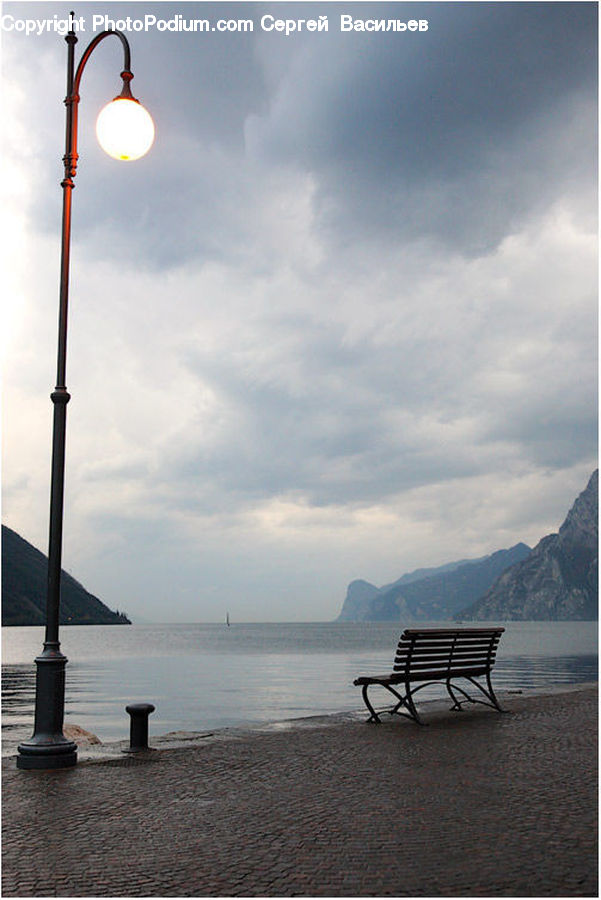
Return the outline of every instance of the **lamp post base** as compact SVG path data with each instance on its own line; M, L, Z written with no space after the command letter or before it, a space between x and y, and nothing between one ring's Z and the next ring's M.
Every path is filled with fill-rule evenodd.
M58 742L34 743L33 741L25 742L18 747L17 768L30 770L35 769L40 770L67 768L77 765L77 744L64 738L64 743Z
M56 769L74 766L77 762L77 745L63 735L64 702L66 657L61 653L57 642L47 642L41 655L35 659L37 668L36 679L36 715L33 737L18 746L17 769Z

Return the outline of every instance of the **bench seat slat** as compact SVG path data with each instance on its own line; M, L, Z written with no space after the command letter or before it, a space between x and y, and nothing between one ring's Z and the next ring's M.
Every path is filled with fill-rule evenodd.
M490 645L486 647L459 647L439 649L435 648L407 648L397 651L396 658L401 659L409 658L416 659L430 656L433 657L459 658L471 655L485 657L491 652ZM492 652L496 652L496 645L492 651Z
M401 642L420 644L435 644L448 645L455 642L470 643L476 643L489 642L491 639L496 640L498 639L496 635L483 635L459 636L454 635L443 637L429 636L431 635L413 637L403 634L400 639Z
M491 665L496 658L494 654L489 657L488 654L476 655L472 653L468 653L464 656L454 656L451 661L448 656L418 656L394 659L393 669L399 669L412 668L415 666L434 665L443 665L454 667L460 666L466 663L479 663L482 665Z
M400 644L397 648L397 654L424 654L431 652L440 654L445 653L448 655L455 652L461 652L470 651L476 653L480 652L485 653L492 648L498 647L498 642L493 642L489 641L485 643L471 644L460 643L441 645L443 644L429 644L425 645L419 644Z
M410 666L393 664L393 672L400 673L407 671L421 671L427 669L435 669L452 674L459 669L472 668L476 667L486 669L491 669L492 665L487 660L479 659L466 659L449 664L448 660L433 660L415 663L412 662Z
M406 682L423 681L431 680L435 681L440 680L446 680L446 672L438 669L418 671L409 673L408 679L405 675L396 672L383 675L360 676L353 683L357 685L368 684L401 684ZM453 672L451 678L465 677L467 675L474 677L482 674L486 674L486 668L481 666L472 668L458 669Z
M458 647L482 647L491 645L491 637L467 640L460 639L443 641L409 641L401 640L398 645L398 649L411 647L420 648L449 648L453 646ZM497 644L499 640L493 639L492 643Z
M486 666L492 668L496 658L494 656L490 658L481 656L467 656L462 658L449 661L449 657L422 657L410 660L395 660L392 668L396 671L408 669L429 667L430 668L444 667L452 670L459 667L464 667L468 665L475 665Z
M421 675L424 671L436 671L443 677L459 677L458 673L469 670L477 669L485 672L489 667L481 661L477 662L468 662L459 666L450 666L442 664L426 664L410 668L408 673L411 678L413 671ZM408 670L398 670L394 669L395 674L400 674L404 677Z
M430 637L436 635L446 638L450 636L456 635L460 637L464 636L483 635L502 634L505 629L501 626L492 628L460 628L456 629L434 628L415 629L409 628L402 633L405 635L422 635Z

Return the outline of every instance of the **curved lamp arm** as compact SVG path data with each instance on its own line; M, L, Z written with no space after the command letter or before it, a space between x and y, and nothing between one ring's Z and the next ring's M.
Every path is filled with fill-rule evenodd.
M131 54L129 44L125 35L117 30L107 30L102 32L93 39L84 51L77 68L74 73L74 57L75 45L78 40L76 33L72 29L65 38L68 44L68 58L67 95L64 101L67 107L66 137L64 162L65 166L65 180L72 180L76 174L78 156L77 147L79 88L84 69L91 55L100 42L110 35L114 35L122 41L124 55L124 65L121 74L123 81L123 87L121 97L133 100L129 84L134 75L131 71ZM75 16L71 12L72 21Z
M131 56L129 44L125 35L121 32L117 30L109 29L96 36L90 43L84 52L79 63L75 76L72 88L72 92L78 93L82 74L88 60L95 48L103 39L114 33L121 41L123 45L124 55L124 63L123 70L133 79L130 67L131 65Z
M130 83L134 76L131 70L131 55L128 40L121 31L111 29L103 31L92 40L84 51L76 70L74 58L77 36L73 27L65 37L68 47L66 112L66 127L64 163L63 193L63 215L60 308L59 323L59 345L57 371L57 391L63 391L59 402L67 402L65 397L66 326L71 220L71 196L77 169L78 155L78 109L80 97L79 90L84 69L95 48L108 36L115 35L121 42L123 49L123 69L120 74L123 82L121 94L114 100L123 100L133 102L140 114L150 121L151 137L146 149L150 146L154 132L151 119L131 93ZM76 17L72 11L71 22ZM131 158L124 155L123 159Z

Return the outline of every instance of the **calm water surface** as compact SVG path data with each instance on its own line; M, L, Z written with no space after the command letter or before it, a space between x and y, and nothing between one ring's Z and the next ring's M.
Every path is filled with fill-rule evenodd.
M98 735L103 742L128 738L130 721L124 709L127 703L149 701L157 707L150 719L150 735L178 730L203 731L217 728L362 709L360 690L351 684L358 674L389 671L401 628L395 623L274 623L262 624L204 625L62 626L60 647L68 658L65 723L74 723ZM597 622L510 622L502 639L492 681L500 689L520 689L597 680ZM35 658L41 650L44 635L41 627L2 628L3 755L13 753L17 742L31 735L35 686ZM441 697L440 688L426 688L421 696Z

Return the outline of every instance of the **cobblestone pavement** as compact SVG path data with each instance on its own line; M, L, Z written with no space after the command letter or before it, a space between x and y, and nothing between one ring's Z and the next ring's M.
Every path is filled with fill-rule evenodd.
M304 897L417 896L597 896L597 692L590 688L552 696L513 696L504 702L510 714L502 715L479 706L456 715L444 710L429 711L426 729L398 717L379 726L337 717L326 727L305 726L229 738L204 745L89 762L63 772L18 771L13 757L3 765L3 896L203 896Z

